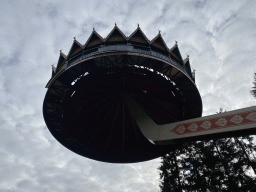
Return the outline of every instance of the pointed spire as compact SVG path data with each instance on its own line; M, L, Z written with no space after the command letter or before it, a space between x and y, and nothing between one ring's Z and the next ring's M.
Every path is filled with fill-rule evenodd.
M54 63L52 66L52 78L56 73L56 68L54 67Z
M104 42L104 40L96 31L94 27L93 30L90 36L84 45L83 48L90 46L98 45L99 44Z
M56 69L57 72L59 68L63 65L67 58L67 56L61 51L63 50L60 50L60 54Z
M60 57L63 57L63 59L67 59L67 57L62 51L61 49L60 51Z
M111 41L127 41L127 38L121 30L117 27L116 22L115 25L113 29L112 30L105 39L104 41L106 42Z
M175 40L175 43L173 47L168 50L171 52L178 47L178 41Z
M52 69L53 73L56 73L56 69L53 63L52 65Z
M166 44L162 37L161 32L159 29L159 34L153 39L151 40L150 44L155 46L156 47L157 47L167 52L169 52L169 49Z
M192 76L192 77L195 81L195 71L197 70L193 69Z
M189 64L189 55L187 55L186 59L183 60L183 66L185 66Z
M80 49L81 51L83 46L76 40L76 37L73 37L74 39L73 43L69 52L67 58L69 58L73 55L80 51Z
M186 59L183 60L183 67L185 67L187 71L190 75L191 77L191 69L189 59L189 55L187 55Z
M170 49L169 50L170 54L177 59L178 59L179 62L183 63L183 60L178 47L178 42L179 41L175 40L175 45Z
M183 60L183 66L189 75L191 78L192 76L193 81L194 79L193 73L192 73L189 59L189 55L187 55L186 59ZM195 73L195 70L194 71Z
M129 41L134 41L139 42L145 44L149 44L150 42L146 36L140 28L138 23L137 26L138 24L138 26L134 32L126 39Z

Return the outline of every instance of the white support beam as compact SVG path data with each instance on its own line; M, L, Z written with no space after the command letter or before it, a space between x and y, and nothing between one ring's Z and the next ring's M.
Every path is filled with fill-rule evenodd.
M177 122L168 124L161 125L157 125L149 116L140 106L136 101L134 96L126 94L125 97L125 101L130 110L131 114L137 123L144 136L149 140L154 143L160 145L172 144L174 143L190 141L209 139L227 137L235 136L239 136L247 134L256 134L256 106L241 109L228 112L220 113L213 115L182 121Z

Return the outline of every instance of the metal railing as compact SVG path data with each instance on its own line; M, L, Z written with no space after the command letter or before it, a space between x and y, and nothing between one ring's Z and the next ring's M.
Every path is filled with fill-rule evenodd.
M64 69L75 64L76 63L87 58L106 52L119 51L127 51L137 53L139 53L151 56L156 57L171 63L181 70L187 74L188 74L186 70L179 63L168 56L163 54L156 51L151 50L149 47L134 45L124 44L120 44L118 45L114 45L100 46L89 50L83 51L84 52L78 54L66 61L62 67Z

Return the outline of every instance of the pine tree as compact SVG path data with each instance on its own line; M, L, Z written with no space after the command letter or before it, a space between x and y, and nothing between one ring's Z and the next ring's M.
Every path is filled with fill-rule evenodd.
M161 192L180 191L203 191L201 192L210 191L239 191L243 192L256 191L256 178L248 174L248 170L251 169L255 172L256 160L255 162L256 147L251 136L245 136L247 137L235 138L226 138L213 140L192 142L184 144L183 147L166 155L162 159L161 165L159 168L161 181L160 186ZM221 108L219 112L225 112Z
M246 151L248 156L246 156L243 150L236 140L235 138L212 140L201 142L201 141L185 144L182 149L178 150L168 154L162 158L162 162L159 168L161 181L160 188L162 192L179 191L242 191L240 192L249 191L256 191L256 181L254 177L248 174L248 171L251 165L255 165L255 157L253 153L255 153L255 145L250 141L252 137L248 137L247 140L244 138L237 138L241 143Z
M179 166L178 163L177 156L179 156L179 150L177 150L172 152L171 152L163 157L162 158L161 166L159 168L160 172L161 170L160 177L161 181L160 184L160 188L162 192L178 192L182 191L182 188L179 174L180 174Z
M256 97L256 72L254 75L254 83L253 81L254 87L252 87L251 93L254 97L255 99Z
M159 167L161 180L160 185L161 192L180 191L228 191L236 191L247 192L256 191L256 145L252 142L254 137L250 136L242 137L227 138L189 143L184 144L183 147L162 157L161 167ZM256 73L255 73L252 91L251 93L256 99ZM221 107L218 113L226 112ZM255 175L247 174L250 169Z

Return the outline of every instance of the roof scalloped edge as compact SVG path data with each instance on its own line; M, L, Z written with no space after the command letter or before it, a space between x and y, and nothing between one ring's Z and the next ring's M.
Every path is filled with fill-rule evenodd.
M169 49L164 40L161 34L160 29L159 32L157 36L150 41L150 45L152 45L158 38L162 38L160 39L162 40L167 51L169 52Z
M102 40L102 42L105 42L104 38L102 38L96 31L94 27L93 30L91 34L84 45L83 44L83 48L85 48L92 36L94 34L98 37L99 37L100 40Z
M177 58L178 56L178 58L182 63L183 61L183 59L181 54L180 53L178 46L178 42L176 41L175 40L175 45L171 48L169 50L170 53L174 54L174 51L173 53L174 49L178 48L177 49L179 55L177 55L175 54Z
M183 61L184 67L188 61L189 63L189 55L187 55L187 58L183 60Z
M75 37L74 36L74 40L72 45L67 56L67 58L69 58L71 53L73 52L71 52L74 45L77 44L82 50L83 48L82 44L81 44L77 41Z
M115 25L113 29L111 31L107 36L106 38L102 38L96 31L94 27L93 30L90 36L87 40L85 44L83 45L78 42L74 36L74 41L72 45L68 55L65 55L61 50L61 55L66 59L64 60L68 59L69 55L70 55L70 51L71 51L74 44L75 43L82 49L84 49L88 43L92 35L95 34L102 42L106 42L107 40L111 35L114 31L116 28L124 38L124 39L128 41L137 31L140 31L145 38L149 44L150 45L152 45L156 39L160 37L163 42L165 46L165 47L169 53L173 53L171 52L176 48L177 48L181 58L180 57L181 61L183 61L182 57L178 48L177 40L176 42L175 40L175 45L171 48L169 49L164 40L160 32L160 29L158 35L155 37L150 41L141 29L138 23L137 29L129 36L128 37L124 35L124 34L117 26L115 22Z
M150 41L144 33L139 26L139 23L138 26L136 30L126 39L129 40L130 40L137 31L140 31L141 32L143 36L150 45Z
M83 47L83 45L79 42L77 41L75 37L74 38L74 42L76 42L82 49Z
M67 59L67 55L65 55L62 51L61 49L60 52L60 56L61 56L66 60Z
M114 31L116 28L118 30L123 37L127 40L128 40L127 36L125 36L123 32L117 27L116 22L114 27L108 35L104 40L105 43L107 40Z
M175 48L178 48L178 43L175 39L175 44L171 49L170 47L169 52L173 51Z

